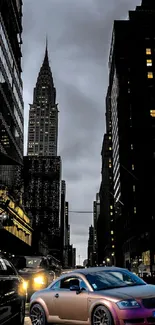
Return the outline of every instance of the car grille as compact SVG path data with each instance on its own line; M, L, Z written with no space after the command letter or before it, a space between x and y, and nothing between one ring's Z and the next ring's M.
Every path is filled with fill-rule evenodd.
M155 297L152 298L142 299L142 303L144 307L148 309L152 309L155 308Z

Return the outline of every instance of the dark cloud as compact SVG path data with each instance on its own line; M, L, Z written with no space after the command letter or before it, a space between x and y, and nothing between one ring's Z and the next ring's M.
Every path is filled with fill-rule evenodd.
M33 89L44 54L46 33L48 34L49 52L50 60L55 84L57 91L57 97L60 112L59 117L59 148L63 161L63 177L67 183L67 195L70 205L70 210L92 210L92 203L99 188L100 178L100 158L101 144L105 127L105 98L108 81L108 58L110 47L112 26L114 19L125 19L128 15L128 9L134 9L136 5L140 5L140 0L69 0L24 0L23 67L24 92L25 110L25 141L27 137L28 104L32 102ZM73 243L77 248L77 255L81 255L84 260L86 253L89 226L92 222L92 214L79 215L70 213L71 229L71 238Z

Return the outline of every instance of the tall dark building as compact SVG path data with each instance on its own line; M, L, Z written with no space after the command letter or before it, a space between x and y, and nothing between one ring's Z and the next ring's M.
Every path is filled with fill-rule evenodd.
M100 213L100 197L98 192L96 195L96 199L93 203L93 218L94 234L94 264L97 265L97 259L98 261L97 254L98 250L97 233L97 224Z
M66 184L64 180L62 180L61 183L61 204L60 221L60 230L61 246L61 257L62 265L64 264L65 254L65 218L66 210L65 212L66 204L65 200L66 194Z
M89 227L89 231L88 246L88 251L87 255L89 256L87 256L88 262L88 266L94 266L94 227L92 225Z
M28 156L57 156L58 127L58 108L56 102L56 88L55 90L51 69L49 63L47 44L46 45L45 55L42 66L41 66L37 80L36 86L34 89L33 100L33 104L30 105L29 117L28 140Z
M51 69L49 63L47 44L46 42L45 56L41 67L39 73L33 95L33 103L30 107L29 116L28 141L28 156L24 158L25 205L32 216L34 232L32 239L32 245L35 253L51 254L59 260L62 260L62 245L60 237L60 213L61 191L61 158L57 154L58 126L58 108L56 102L56 91L54 85Z
M25 156L24 159L24 172L25 198L25 206L28 212L31 213L32 217L34 233L32 239L32 243L33 249L35 253L40 253L45 254L49 253L56 257L59 261L61 257L60 234L60 200L61 166L61 159L59 156L55 157L34 157Z
M114 235L116 242L116 264L120 266L125 266L133 269L133 266L138 264L138 261L143 260L143 264L146 264L146 256L149 256L149 265L151 272L155 267L155 243L153 239L153 230L155 226L155 206L154 202L155 190L155 86L155 1L143 0L141 6L137 6L135 11L129 11L129 20L123 21L115 21L113 31L109 63L109 93L112 128L113 179L114 183L115 223Z
M10 187L18 187L16 176L17 165L18 166L22 165L23 153L23 100L22 96L21 61L22 54L21 49L22 40L21 36L22 32L22 1L8 0L2 0L0 3L0 183Z
M101 154L102 163L101 178L101 183L99 195L100 195L100 213L99 217L97 221L97 230L98 252L98 265L102 264L108 259L110 264L114 264L115 249L114 228L114 205L113 182L113 168L112 145L112 130L111 111L109 89L108 90L106 100L106 134L104 135Z

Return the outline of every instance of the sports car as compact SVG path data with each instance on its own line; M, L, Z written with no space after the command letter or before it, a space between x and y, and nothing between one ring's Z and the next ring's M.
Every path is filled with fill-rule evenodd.
M45 289L38 291L32 295L30 302L30 317L33 325L44 325L49 323L60 324L70 324L107 325L127 325L134 324L138 325L155 324L155 286L146 284L142 279L125 269L114 267L97 267L93 268L78 269L63 275Z

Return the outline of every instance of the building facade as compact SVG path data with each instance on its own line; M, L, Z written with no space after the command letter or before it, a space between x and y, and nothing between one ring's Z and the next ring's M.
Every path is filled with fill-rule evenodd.
M109 87L108 89L106 99L106 134L104 135L101 153L102 166L101 175L101 182L99 194L100 198L100 213L99 217L97 221L97 230L98 252L98 265L105 263L107 259L111 265L115 263L114 258L115 260L115 249L114 226L114 222L115 218L114 217L115 213L114 208L113 180L113 158L112 151L113 153L112 146L112 132L111 109L111 104L110 100Z
M155 100L155 53L154 49L155 31L155 1L143 0L141 6L137 6L135 11L129 11L129 20L123 21L115 21L113 30L109 64L109 89L112 131L112 146L114 194L115 212L114 236L116 243L115 251L116 253L116 264L120 266L125 266L134 270L134 265L138 265L139 261L147 259L144 257L149 255L149 260L150 272L155 268L155 246L153 238L153 231L155 224L155 206L154 202L155 180L155 112L154 108Z
M98 249L97 232L97 225L98 219L100 215L100 197L98 192L96 195L96 199L93 203L93 218L94 234L94 264L97 265L98 263L98 257L97 255Z
M94 228L92 225L89 227L89 231L88 246L87 256L88 264L89 268L90 266L94 266L95 262L94 264L95 261L94 260L95 258L93 257L96 257L94 253L95 250L94 245Z
M7 1L1 1L0 8L0 184L5 184L6 186L13 187L16 180L15 175L17 166L22 165L23 153L23 110L24 110L22 93L23 89L21 74L22 71L21 66L22 51L21 53L22 36L21 38L22 30L22 1L5 0ZM11 16L11 20L7 18Z
M25 192L24 198L25 202L25 207L27 211L31 214L33 222L33 226L34 232L32 240L32 245L35 253L50 254L60 260L61 255L60 234L60 197L61 163L61 159L59 156L55 157L47 157L25 156L24 159L24 168L23 172Z
M65 261L64 262L66 253L65 250L65 216L66 212L65 210L66 206L65 202L66 194L66 184L64 180L62 180L61 183L61 204L60 221L60 232L61 248L61 256L62 266L64 265Z

